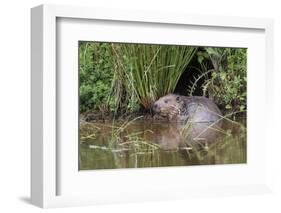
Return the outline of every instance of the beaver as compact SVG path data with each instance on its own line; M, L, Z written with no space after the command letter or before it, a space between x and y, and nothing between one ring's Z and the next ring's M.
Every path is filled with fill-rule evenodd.
M169 94L162 97L155 101L152 107L154 112L159 115L167 118L171 121L186 121L192 119L193 122L215 122L221 118L222 114L218 107L214 102L207 98L202 96L185 96L173 94Z
M154 112L162 117L167 118L171 122L175 122L180 123L180 126L183 126L182 123L187 124L185 123L192 124L190 128L190 133L188 134L189 140L197 141L201 140L205 142L213 141L218 135L216 130L220 129L222 125L222 114L220 110L216 104L211 100L205 97L199 96L184 96L173 94L168 94L155 101L152 107ZM181 129L183 127L178 127Z

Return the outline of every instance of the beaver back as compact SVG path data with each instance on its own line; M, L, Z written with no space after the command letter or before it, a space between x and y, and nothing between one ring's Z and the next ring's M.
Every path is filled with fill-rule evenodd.
M215 122L221 118L222 117L222 113L221 112L215 103L209 99L205 97L197 96L193 96L189 97L185 96L180 96L180 109L179 120L191 120L194 122Z

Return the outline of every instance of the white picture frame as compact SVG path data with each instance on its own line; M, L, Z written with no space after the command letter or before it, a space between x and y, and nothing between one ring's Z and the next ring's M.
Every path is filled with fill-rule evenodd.
M270 83L273 76L273 21L269 19L264 19L233 17L223 17L166 13L156 13L145 11L126 11L95 8L90 8L66 6L42 5L31 9L31 38L32 70L31 137L31 199L32 203L43 208L65 206L88 205L102 203L109 203L151 200L159 200L206 196L262 193L271 191L270 152L271 117L270 112L266 113L264 109L272 107L273 101L269 91L274 86ZM176 168L126 170L116 172L108 171L99 171L99 173L84 173L82 177L77 177L70 171L65 170L64 163L68 158L62 157L59 150L66 147L57 144L59 132L57 128L59 100L58 89L61 83L57 77L58 63L58 52L59 46L58 39L60 28L59 22L63 19L71 21L76 20L99 21L100 27L108 21L117 28L129 23L145 27L152 24L157 27L165 27L166 32L177 27L195 27L195 31L199 29L204 30L222 31L230 33L237 31L257 32L261 35L256 42L262 42L261 52L258 54L251 51L249 56L251 65L255 55L261 59L256 63L263 67L251 67L261 71L259 76L249 78L250 94L249 101L260 104L249 112L250 120L250 132L258 132L260 127L255 120L256 113L265 113L260 117L266 124L266 131L256 136L264 139L267 152L261 156L262 165L257 168L258 162L252 164L253 170L250 170L251 163L246 166L218 167L214 168L208 167L203 167L199 170L187 174L185 168ZM192 187L188 186L179 187L176 183L178 175L194 174L190 178L197 179L196 174L207 174L215 169L219 174L230 173L235 170L243 176L245 171L245 179L241 178L226 181L221 183L200 185L196 180ZM128 184L120 188L104 189L97 187L92 189L89 185L90 179L107 180L111 175L120 178L124 177ZM160 181L154 186L145 187L145 183L138 182L139 187L134 190L130 178L142 177L157 178L163 177L165 181ZM265 85L257 88L261 95L261 100L257 101L252 91L255 82ZM252 156L261 151L261 144L251 149ZM224 46L223 38L218 38L217 42L212 44L216 46ZM164 176L171 170L175 175L167 175L171 181L168 185ZM204 45L209 44L195 39L191 44ZM68 153L69 159L75 159L73 151L70 147ZM66 193L61 193L61 185L68 189ZM132 40L121 38L122 41L133 41L137 39L132 36ZM68 181L60 177L70 175ZM85 193L88 189L96 193ZM165 42L165 37L162 37L161 44ZM74 166L77 161L68 163ZM92 24L88 24L85 28L90 28ZM144 38L143 42L151 42ZM79 193L71 193L71 191L79 191ZM241 44L233 42L234 46ZM80 181L86 184L80 186ZM140 34L138 41L143 38ZM216 174L211 177L215 180ZM256 177L251 183L251 178ZM108 38L104 41L113 40ZM156 41L151 38L152 43ZM79 186L82 190L74 186ZM124 193L121 197L119 193ZM75 74L70 72L71 76ZM151 191L147 191L149 187Z

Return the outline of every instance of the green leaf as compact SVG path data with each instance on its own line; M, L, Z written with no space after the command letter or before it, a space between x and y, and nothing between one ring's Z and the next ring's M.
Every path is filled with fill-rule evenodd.
M199 55L198 58L198 62L201 64L204 59L205 58L201 55Z
M221 72L220 75L221 80L225 80L226 78L226 73L225 72Z
M232 106L228 104L224 107L227 109L231 109L232 107Z

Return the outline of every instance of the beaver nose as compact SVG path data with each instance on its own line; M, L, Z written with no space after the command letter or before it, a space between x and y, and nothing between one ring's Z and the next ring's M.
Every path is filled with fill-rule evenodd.
M153 110L156 110L158 106L155 102L153 105Z

